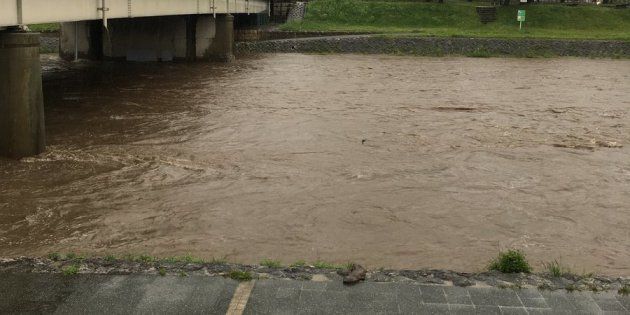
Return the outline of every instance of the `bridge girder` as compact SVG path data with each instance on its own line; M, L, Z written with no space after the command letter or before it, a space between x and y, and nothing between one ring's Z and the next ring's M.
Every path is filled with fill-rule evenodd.
M103 12L108 19L175 15L208 14L265 13L268 9L268 0L94 0L90 1L80 0L0 0L0 29L4 27L26 24L97 20L103 19Z

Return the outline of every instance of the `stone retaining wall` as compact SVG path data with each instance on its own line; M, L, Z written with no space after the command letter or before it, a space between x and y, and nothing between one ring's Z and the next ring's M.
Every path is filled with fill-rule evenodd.
M363 35L372 34L374 33L360 32L334 32L312 31L288 31L274 30L260 29L254 28L256 29L235 29L235 41L239 42L244 41L257 41L266 40L287 39L306 38L313 37L334 36Z
M488 56L518 56L525 57L548 56L607 57L630 58L630 41L600 40L561 40L527 39L463 38L423 37L397 37L373 35L355 35L353 36L335 36L312 38L273 40L254 42L244 42L236 44L236 51L241 54L256 53L362 53L385 54L404 54L434 56L451 55L462 55L483 57Z
M59 34L57 33L42 33L40 36L40 53L58 53L59 51Z

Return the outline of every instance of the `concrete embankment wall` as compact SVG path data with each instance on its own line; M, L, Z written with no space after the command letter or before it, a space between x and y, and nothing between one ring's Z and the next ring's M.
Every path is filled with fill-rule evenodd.
M337 36L314 38L287 39L252 42L241 42L236 44L236 52L240 54L257 53L362 53L385 54L406 54L431 56L454 55L485 56L503 55L527 57L532 56L618 57L630 58L630 41L598 40L567 40L466 38L416 37L403 37L372 35L360 35L356 36Z

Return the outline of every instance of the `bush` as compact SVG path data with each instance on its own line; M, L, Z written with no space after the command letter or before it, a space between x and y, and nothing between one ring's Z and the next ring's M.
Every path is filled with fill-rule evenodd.
M235 280L240 281L248 281L252 280L252 276L250 272L246 271L234 270L229 273L229 277Z
M556 260L547 263L543 263L543 265L550 275L554 277L560 277L575 276L575 274L573 274L569 268L562 265Z
M73 264L62 268L62 273L67 276L74 275L78 274L80 266L76 265L77 264Z
M56 252L48 254L48 257L50 260L57 261L61 260L62 258L61 254L60 254Z
M521 273L519 272L529 273L531 272L531 268L529 264L526 260L524 253L519 250L509 250L505 252L500 252L498 257L492 261L489 267L490 270L496 270L505 273Z

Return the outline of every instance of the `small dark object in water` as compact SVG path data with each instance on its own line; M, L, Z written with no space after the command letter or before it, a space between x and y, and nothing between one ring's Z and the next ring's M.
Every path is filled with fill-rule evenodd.
M474 111L477 109L473 107L449 107L439 106L437 107L433 107L434 110L439 111Z
M358 283L360 281L365 280L366 274L367 273L366 269L361 266L356 264L352 264L348 271L349 271L345 276L344 274L343 282L344 284L348 284L349 285Z

